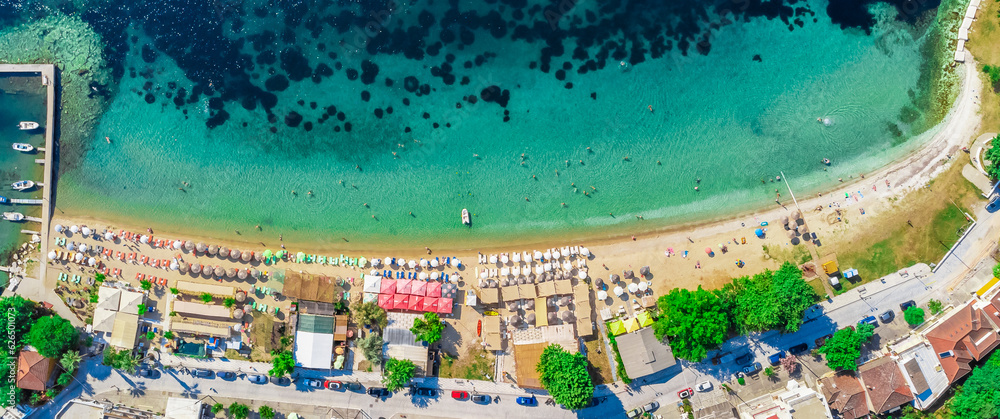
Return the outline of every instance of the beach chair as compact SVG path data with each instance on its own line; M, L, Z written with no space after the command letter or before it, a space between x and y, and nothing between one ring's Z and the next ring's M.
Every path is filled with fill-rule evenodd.
M252 309L256 309L257 305L256 302L251 302L251 307Z
M65 275L67 274L63 273L59 273L58 278L58 280L66 282Z
M140 280L141 274L142 273L137 272L135 276L135 280Z
M275 315L279 314L280 309L279 307L275 307L274 309L274 313Z

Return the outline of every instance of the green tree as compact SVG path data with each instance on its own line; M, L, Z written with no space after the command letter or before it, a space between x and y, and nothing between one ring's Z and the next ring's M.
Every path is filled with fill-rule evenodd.
M860 350L863 344L869 340L873 334L874 326L866 323L857 325L857 331L850 328L841 329L835 332L832 338L828 339L818 352L825 355L828 367L837 370L848 370L855 371L857 368L857 361L860 357Z
M173 287L169 289L172 294L175 295L179 294L179 292L180 292L178 288Z
M588 362L586 356L580 353L573 354L567 351L557 344L550 344L544 349L539 362L536 366L536 370L540 375L541 384L550 394L556 403L563 405L572 410L583 408L589 403L594 391L594 386L587 368Z
M990 163L986 165L985 169L990 178L994 180L1000 179L1000 140L998 140L999 136L990 141L990 145L983 155L984 164L987 160Z
M211 406L211 412L215 415L216 415L225 409L224 405L221 403L216 403Z
M363 338L358 340L357 344L361 349L365 359L374 365L382 365L382 360L383 338L377 333L369 333Z
M35 307L35 303L18 295L12 295L12 296L0 298L0 312L7 313L7 322L6 331L0 334L0 341L3 345L3 348L8 350L13 348L15 352L23 346L24 335L28 334L31 327L34 322L33 318Z
M398 360L390 357L385 364L382 381L388 391L393 392L403 388L413 377L416 366L411 360Z
M726 340L731 323L724 303L716 294L706 291L699 286L698 290L675 289L659 298L657 304L662 314L653 326L656 337L661 340L665 336L670 337L670 345L676 357L696 362L705 358L708 350L716 348Z
M106 276L102 273L98 273L100 272L96 273L94 278L96 283L98 283L99 284L104 282L106 278Z
M952 401L951 408L955 418L962 419L983 419L1000 417L1000 388L997 384L1000 380L1000 357L993 356L984 364L975 368L969 377L956 393Z
M141 361L140 357L133 356L129 350L123 350L119 351L113 348L107 348L103 354L102 364L117 369L133 374Z
M763 371L765 375L766 376L770 378L775 376L778 374L777 373L772 367L768 366Z
M79 337L79 333L68 320L62 318L55 315L52 315L40 318L32 326L28 334L27 341L32 346L42 355L49 358L59 358L63 353L77 345Z
M274 410L270 407L266 405L259 407L258 412L259 416L263 419L273 419L275 415L275 414Z
M12 367L16 372L16 358L12 358L6 349L0 352L0 381L2 381L2 385L0 385L0 407L11 407L24 401L24 395L20 388L16 387L14 377L12 374Z
M60 364L65 371L70 372L75 371L78 365L82 359L81 355L76 350L70 350L63 354L60 360Z
M235 304L236 300L234 299L236 298L228 297L223 300L223 305L227 308L232 308Z
M812 287L803 280L801 269L789 262L785 262L778 271L767 270L751 277L747 276L734 279L719 294L732 308L732 317L739 329L746 332L771 330L777 328L787 332L797 331L801 325L804 312L807 308L813 305L818 297Z
M146 339L151 341L155 339L156 335L155 332L151 331L148 331L146 335Z
M237 402L233 402L228 408L229 415L236 419L245 419L249 416L250 410L248 406Z
M208 303L212 302L213 298L212 294L205 292L207 293L201 293L200 298L204 303Z
M164 337L169 340L170 339L174 339L174 333L171 331L168 330L164 332Z
M272 353L272 369L267 373L273 377L282 377L293 372L295 367L295 361L292 352L287 350L282 352L276 352Z
M69 372L65 372L61 374L60 375L57 380L57 385L65 387L66 386L71 382L73 378L73 374Z
M377 302L371 301L356 306L352 312L355 318L355 323L363 325L376 326L382 331L387 325L387 315L385 310L378 306Z
M907 308L904 312L904 318L906 322L912 326L916 326L921 324L924 322L925 314L923 309L915 306L912 306Z
M1000 278L1000 263L997 263L993 268L992 270L993 274L994 277L999 278Z
M939 313L943 310L943 304L940 300L931 299L928 303L928 307L932 315L935 315Z
M147 310L147 306L144 304L139 304L137 307L137 313L140 317L141 316L145 314Z
M415 317L413 327L409 330L416 335L416 339L423 341L429 344L433 344L440 339L444 326L437 313L425 312L423 315L423 319Z
M152 282L148 280L141 280L140 283L142 289L147 291L151 289L152 287Z

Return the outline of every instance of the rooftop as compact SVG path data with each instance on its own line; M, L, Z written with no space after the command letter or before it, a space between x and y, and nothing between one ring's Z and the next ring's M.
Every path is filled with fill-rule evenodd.
M914 400L913 395L898 365L889 357L884 357L864 364L859 368L861 380L866 389L869 400L869 409L879 415Z
M821 379L820 382L823 393L826 397L831 410L838 414L843 419L854 419L864 417L868 415L869 411L866 394L861 383L855 375L848 373L841 373L834 376Z
M48 387L50 383L52 375L56 365L56 361L43 356L37 352L28 350L22 350L19 354L18 358L16 380L16 386L22 389L38 391L45 391Z
M317 369L330 369L332 362L332 358L334 343L331 323L331 329L329 333L316 333L305 331L301 329L296 332L294 344L294 354L296 365L304 368Z
M634 332L621 335L616 337L618 347L627 375L633 379L655 373L677 364L669 346L656 338L652 328L648 327Z
M198 317L222 319L230 320L232 316L229 308L222 305L206 304L200 302L173 300L173 311L184 317Z
M328 334L333 334L334 330L334 317L304 314L298 315L297 331L302 332Z
M967 374L971 371L970 361L981 359L998 345L1000 341L990 322L983 311L974 307L971 302L954 310L925 333L926 340L932 345L945 372L952 383Z

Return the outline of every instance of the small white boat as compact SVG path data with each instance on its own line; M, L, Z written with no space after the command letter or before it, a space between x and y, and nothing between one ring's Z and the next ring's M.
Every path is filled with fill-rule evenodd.
M30 152L34 150L34 148L32 145L24 143L13 143L12 148L15 150L23 152Z
M466 225L470 225L471 227L471 220L470 215L467 209L463 209L462 212L462 223Z
M4 212L3 214L3 218L4 220L13 221L20 221L24 220L25 216L23 214L15 212Z
M15 182L10 186L15 190L22 191L34 187L35 183L30 180L23 180Z
M21 121L19 124L19 129L22 130L32 130L36 129L40 126L37 122L29 121Z

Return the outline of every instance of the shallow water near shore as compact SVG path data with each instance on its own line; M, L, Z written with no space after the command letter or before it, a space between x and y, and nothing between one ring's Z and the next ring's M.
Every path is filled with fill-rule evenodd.
M44 125L45 121L45 91L38 77L0 75L0 138L4 139L3 147L0 151L0 165L3 169L0 173L0 195L10 199L33 199L42 197L38 187L23 192L15 191L10 187L11 183L20 180L42 181L42 165L34 163L34 159L45 157L41 152L23 153L12 149L11 145L16 142L27 143L37 147L44 147L45 140L41 130L31 131L20 131L17 124L22 121L34 121ZM36 231L40 229L38 223L0 221L0 254L6 254L28 237L21 233L21 229ZM1 206L3 212L17 212L31 216L40 216L40 206L6 204Z
M244 52L259 54L299 47L312 67L327 63L333 75L299 81L271 91L278 100L271 109L215 100L208 92L190 101L198 83L189 68L156 48L156 38L131 27L121 80L78 166L66 168L60 180L60 207L74 213L224 237L278 237L301 242L392 242L410 246L442 242L521 241L574 233L629 231L708 218L774 203L776 188L788 203L783 183L772 182L782 170L799 193L809 193L881 166L915 145L904 138L930 128L917 99L927 87L919 84L924 32L895 19L895 11L880 5L872 33L838 27L824 13L826 2L806 2L817 13L800 26L758 16L711 31L711 48L706 55L674 48L638 62L610 59L604 68L583 72L570 51L551 58L550 72L538 71L540 45L522 40L493 39L481 28L474 44L445 44L436 55L417 59L399 54L339 53L336 59L318 49L319 42L333 46L342 35L324 33L313 39L303 27L292 28L294 41L260 40L263 52L244 45ZM288 56L272 62L258 57L248 79L259 88L276 75L295 73ZM224 35L236 39L281 24L243 14L239 31ZM467 85L439 76L450 53L456 78L469 77ZM373 83L359 82L357 69L371 68L366 62L378 65ZM407 77L415 77L429 92L410 91ZM471 229L460 224L461 209L473 212ZM237 19L230 16L223 28L233 28ZM177 104L180 88L189 95Z

